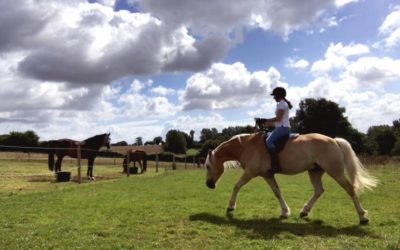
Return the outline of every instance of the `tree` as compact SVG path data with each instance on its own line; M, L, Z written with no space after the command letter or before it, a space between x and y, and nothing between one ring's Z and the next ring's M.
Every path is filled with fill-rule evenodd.
M125 141L122 141L118 142L114 144L111 145L115 146L128 146L128 143Z
M203 128L201 131L200 136L200 140L201 142L205 142L207 140L214 139L218 136L218 132L216 128L208 129L210 128Z
M194 130L190 130L190 136L188 142L188 148L192 148L194 145L194 135L195 131Z
M320 133L332 137L342 137L349 141L356 153L365 151L364 143L365 139L365 135L354 128L352 126L345 115L344 117L345 109L341 107L336 103L323 98L317 99L307 98L309 99L302 100L299 105L300 109L296 111L296 116L290 120L292 129L292 131L298 132L303 134L308 133Z
M135 145L139 146L143 145L143 141L142 137L137 137L135 140Z
M327 100L323 98L319 99L313 99L309 98L301 101L299 105L300 109L296 113L294 120L297 126L297 132L302 133L320 133L332 137L345 137L351 133L352 127L344 115L345 109L340 107L334 102Z
M29 130L25 132L10 132L10 134L4 138L4 143L7 145L13 146L17 146L34 147L39 145L39 138L34 131Z
M400 155L400 119L396 119L398 120L393 121L393 131L396 138L396 141L393 148L391 152L392 155Z
M153 142L157 145L161 144L162 143L163 143L162 137L160 136L156 137L153 139Z
M176 130L171 130L167 132L166 137L166 141L164 145L164 149L169 152L180 154L185 154L187 150L187 142L185 136L186 133Z
M373 126L368 129L367 136L367 145L370 153L374 154L383 155L390 155L395 146L396 142L396 136L394 131L392 127L387 125L381 125L379 126Z
M206 141L205 141L202 146L199 152L199 156L204 157L206 157L208 153L209 150L213 150L214 149L221 143L222 143L222 140L216 139L211 139Z

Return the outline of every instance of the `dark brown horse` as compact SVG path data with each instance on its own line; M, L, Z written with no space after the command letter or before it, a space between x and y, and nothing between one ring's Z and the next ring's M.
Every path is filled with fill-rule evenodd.
M65 139L55 140L49 141L48 147L49 147L48 154L49 152L48 162L48 166L50 171L61 172L61 164L64 156L68 156L73 158L77 158L78 154L77 150L79 145L81 149L81 159L88 159L88 163L87 176L89 180L94 180L93 173L93 167L94 161L98 153L99 149L103 146L107 146L108 150L110 147L110 133L93 136L83 141L77 141L69 139ZM54 165L54 155L57 155L57 160Z
M125 158L123 162L123 172L126 173L128 168L128 166L132 161L134 165L134 167L136 167L135 163L138 162L141 169L141 173L146 172L147 168L147 155L145 151L139 150L134 150L132 149L128 151L129 155L129 163L128 160L128 154ZM142 164L143 161L143 166Z

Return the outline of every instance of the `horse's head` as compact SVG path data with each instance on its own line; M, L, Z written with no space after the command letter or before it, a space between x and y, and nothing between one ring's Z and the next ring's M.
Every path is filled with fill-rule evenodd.
M205 163L206 168L207 172L206 179L206 184L208 188L214 189L217 182L223 173L224 171L223 161L217 158L215 152L210 150L208 153Z
M105 133L104 140L104 144L102 144L108 148L106 149L110 149L110 141L111 141L110 137L110 133L106 134Z

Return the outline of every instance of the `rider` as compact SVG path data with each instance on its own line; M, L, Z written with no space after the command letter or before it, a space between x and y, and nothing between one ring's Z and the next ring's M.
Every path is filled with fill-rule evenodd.
M271 134L267 137L266 142L271 158L271 173L273 174L281 171L279 163L278 154L275 143L278 139L282 137L290 134L289 109L291 109L292 105L286 98L286 90L282 87L277 87L273 89L271 94L277 103L275 117L271 118L265 120L266 125L274 125L275 127Z

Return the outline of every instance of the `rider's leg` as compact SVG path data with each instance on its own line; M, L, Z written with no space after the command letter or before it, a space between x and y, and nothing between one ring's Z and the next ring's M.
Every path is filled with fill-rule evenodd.
M280 172L281 170L279 162L278 154L275 143L276 141L277 140L283 136L290 134L290 129L286 127L276 127L266 140L267 145L268 149L271 159L271 171L269 171L273 174L277 172Z

